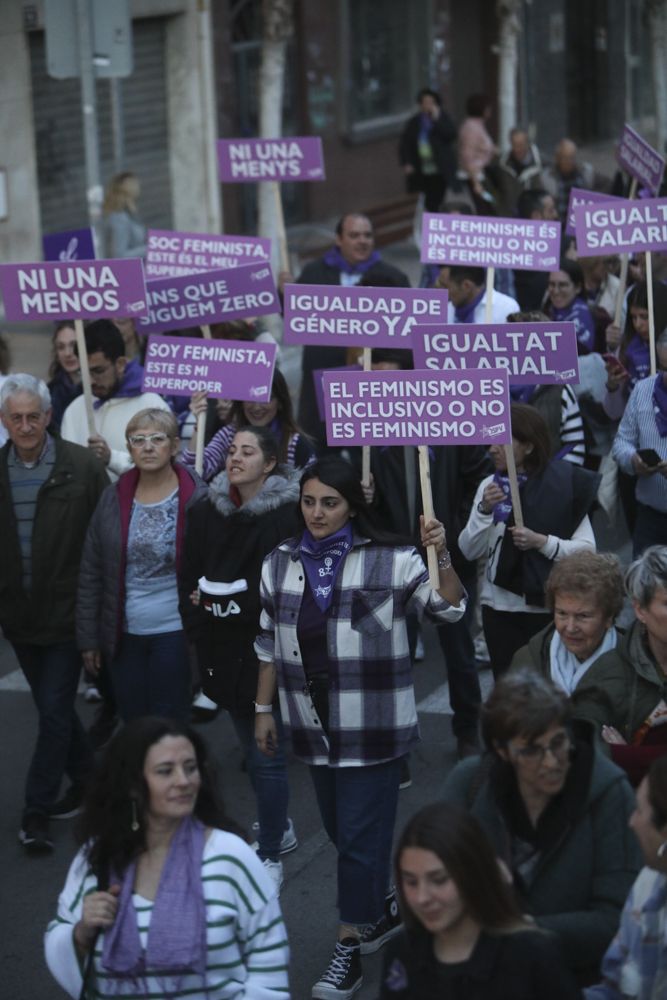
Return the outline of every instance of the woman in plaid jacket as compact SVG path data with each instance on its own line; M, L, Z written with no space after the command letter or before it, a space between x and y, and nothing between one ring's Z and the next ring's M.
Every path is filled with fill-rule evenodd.
M426 614L441 623L459 619L465 611L465 594L447 553L444 527L436 519L421 524L421 541L438 552L439 589L432 590L424 563L414 548L395 545L396 538L381 534L371 524L359 479L354 469L340 458L328 457L307 468L301 480L300 509L304 533L281 544L264 561L261 585L261 633L255 645L260 664L256 709L256 738L261 751L271 754L277 742L272 703L277 687L282 718L290 733L295 754L310 766L323 824L338 853L339 938L331 963L312 991L313 998L350 998L361 985L360 954L377 950L399 926L395 898L387 893L401 760L419 738L405 613Z

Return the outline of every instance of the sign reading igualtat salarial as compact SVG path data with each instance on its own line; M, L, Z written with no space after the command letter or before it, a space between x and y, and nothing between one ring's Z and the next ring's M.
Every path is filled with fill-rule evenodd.
M232 268L241 264L270 258L271 240L267 238L227 235L204 234L157 230L148 230L145 270L148 277L182 276L202 271Z
M144 366L143 391L152 391L169 395L191 395L196 392L205 391L209 396L268 403L271 398L272 384L277 348L275 343L256 344L239 341L224 341L166 336L150 336L148 342Z
M536 270L552 270L557 268L560 257L560 223L546 221L429 213L423 213L421 261L425 263Z
M654 195L659 194L665 167L665 159L630 126L625 123L620 142L617 148L617 161L622 168Z
M576 332L574 322L558 323L521 323L470 325L466 324L436 325L417 324L412 331L412 347L415 367L443 371L467 369L493 370L502 368L507 370L512 384L521 385L578 383L579 375Z
M326 286L293 284L285 287L284 310L284 341L289 344L382 347L401 346L410 348L410 331L416 322L447 322L447 292L437 289L422 289Z
M507 371L486 372L468 370L436 375L427 371L373 372L326 372L323 379L327 440L330 446L399 445L439 445L509 443L511 438L509 380Z
M207 324L280 312L280 307L269 263L263 261L222 270L200 272L192 275L157 280L148 282L148 318L137 323L138 333L157 332L200 324Z
M317 137L285 137L276 139L254 138L238 138L218 140L217 145L219 172L219 179L224 182L283 181L324 181L325 177L321 138Z
M641 199L611 201L589 206L583 205L575 208L575 219L578 256L595 256L614 251L623 252L663 250L667 248L667 199Z
M0 282L7 320L12 322L82 318L110 318L123 316L137 319L147 313L147 294L142 262L137 259L30 263L0 265Z

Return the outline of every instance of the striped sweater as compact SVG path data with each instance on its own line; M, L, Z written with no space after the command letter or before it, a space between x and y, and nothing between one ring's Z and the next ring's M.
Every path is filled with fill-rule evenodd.
M655 450L663 461L667 461L667 436L661 437L656 422L653 395L656 378L663 378L663 373L654 377L648 377L638 382L631 394L613 444L612 455L622 470L630 475L636 473L631 459L637 450L651 448ZM667 512L667 479L659 473L636 478L635 494L637 501L663 513Z
M184 975L177 991L169 993L170 1000L186 997L190 1000L289 1000L287 937L275 888L254 851L237 836L216 829L211 831L205 846L202 863L202 879L206 905L208 950L206 984L196 974ZM73 928L81 917L83 897L96 889L96 880L88 866L82 849L75 857L59 900L57 916L49 925L45 937L46 960L52 975L71 997L79 997L82 985L82 973L73 942ZM127 1000L163 1000L165 993L157 979L150 977L140 984L110 979L100 965L104 938L101 934L95 946L94 974L90 976L87 998L119 996ZM151 901L135 895L134 900L142 946L146 946L153 905Z

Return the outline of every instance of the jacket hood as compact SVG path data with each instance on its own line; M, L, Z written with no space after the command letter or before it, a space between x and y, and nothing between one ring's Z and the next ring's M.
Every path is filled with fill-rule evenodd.
M290 503L297 503L299 496L299 486L302 470L281 465L277 467L278 471L267 477L261 491L241 507L237 507L229 496L230 486L226 471L222 472L210 482L208 497L217 512L223 516L228 516L239 513L249 516L256 517Z

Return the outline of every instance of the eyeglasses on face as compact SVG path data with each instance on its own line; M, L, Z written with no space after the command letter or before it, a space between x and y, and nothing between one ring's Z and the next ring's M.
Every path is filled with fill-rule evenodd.
M154 446L162 446L169 440L169 436L163 432L157 432L149 435L133 435L128 437L128 440L131 446L140 449L144 448L147 444Z
M571 738L567 732L562 732L553 737L551 741L546 745L535 742L519 747L508 746L510 755L531 764L541 764L548 752L559 761L566 758L571 748Z

